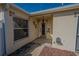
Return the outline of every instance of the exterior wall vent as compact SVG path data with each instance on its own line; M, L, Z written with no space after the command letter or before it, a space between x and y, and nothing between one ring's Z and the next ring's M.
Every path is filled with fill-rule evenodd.
M63 45L63 44L60 37L57 37L56 39L56 43L59 45Z

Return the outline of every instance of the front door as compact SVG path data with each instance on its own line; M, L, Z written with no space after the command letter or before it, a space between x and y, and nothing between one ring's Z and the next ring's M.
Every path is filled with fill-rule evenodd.
M77 29L76 40L76 51L79 51L79 18L78 16L78 20Z
M42 23L42 35L45 35L45 23Z

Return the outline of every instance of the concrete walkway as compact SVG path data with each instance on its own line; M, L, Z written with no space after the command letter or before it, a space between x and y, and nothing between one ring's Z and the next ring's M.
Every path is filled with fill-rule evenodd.
M9 55L12 56L31 56L32 55L32 51L38 47L46 43L49 43L50 45L51 41L51 40L46 39L46 37L44 36L42 36L38 38L31 42L32 43L27 44L16 51L13 53Z
M67 51L53 48L52 45L51 44L51 40L46 39L46 38L47 37L44 36L40 37L31 42L32 43L27 44L13 53L9 55L12 56L40 56L38 55L42 56L40 55L44 56L49 55L49 57L51 53L51 57L52 56L54 55L55 56L59 55L64 56L62 55L66 56L65 55L67 56L72 55L70 56L75 56L74 52ZM50 47L48 48L52 47L51 49L45 48L45 46ZM76 54L77 55L79 55L78 51ZM63 52L62 53L62 51L63 51ZM43 54L43 52L44 52L44 53ZM54 53L53 54L53 52L54 52ZM50 53L49 53L49 52L50 52Z

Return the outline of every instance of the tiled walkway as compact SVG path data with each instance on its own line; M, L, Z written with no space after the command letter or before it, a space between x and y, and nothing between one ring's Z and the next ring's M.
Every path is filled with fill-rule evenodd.
M32 43L27 44L13 53L9 55L12 56L31 56L32 55L31 52L36 48L41 45L45 43L51 43L51 40L46 39L45 35L44 37L43 35L42 37L40 37L31 42Z

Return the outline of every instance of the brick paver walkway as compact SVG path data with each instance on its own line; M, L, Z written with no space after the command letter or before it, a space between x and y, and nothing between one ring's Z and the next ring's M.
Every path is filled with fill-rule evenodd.
M40 54L40 56L76 56L76 54L74 52L63 50L55 48L48 47L44 47Z

